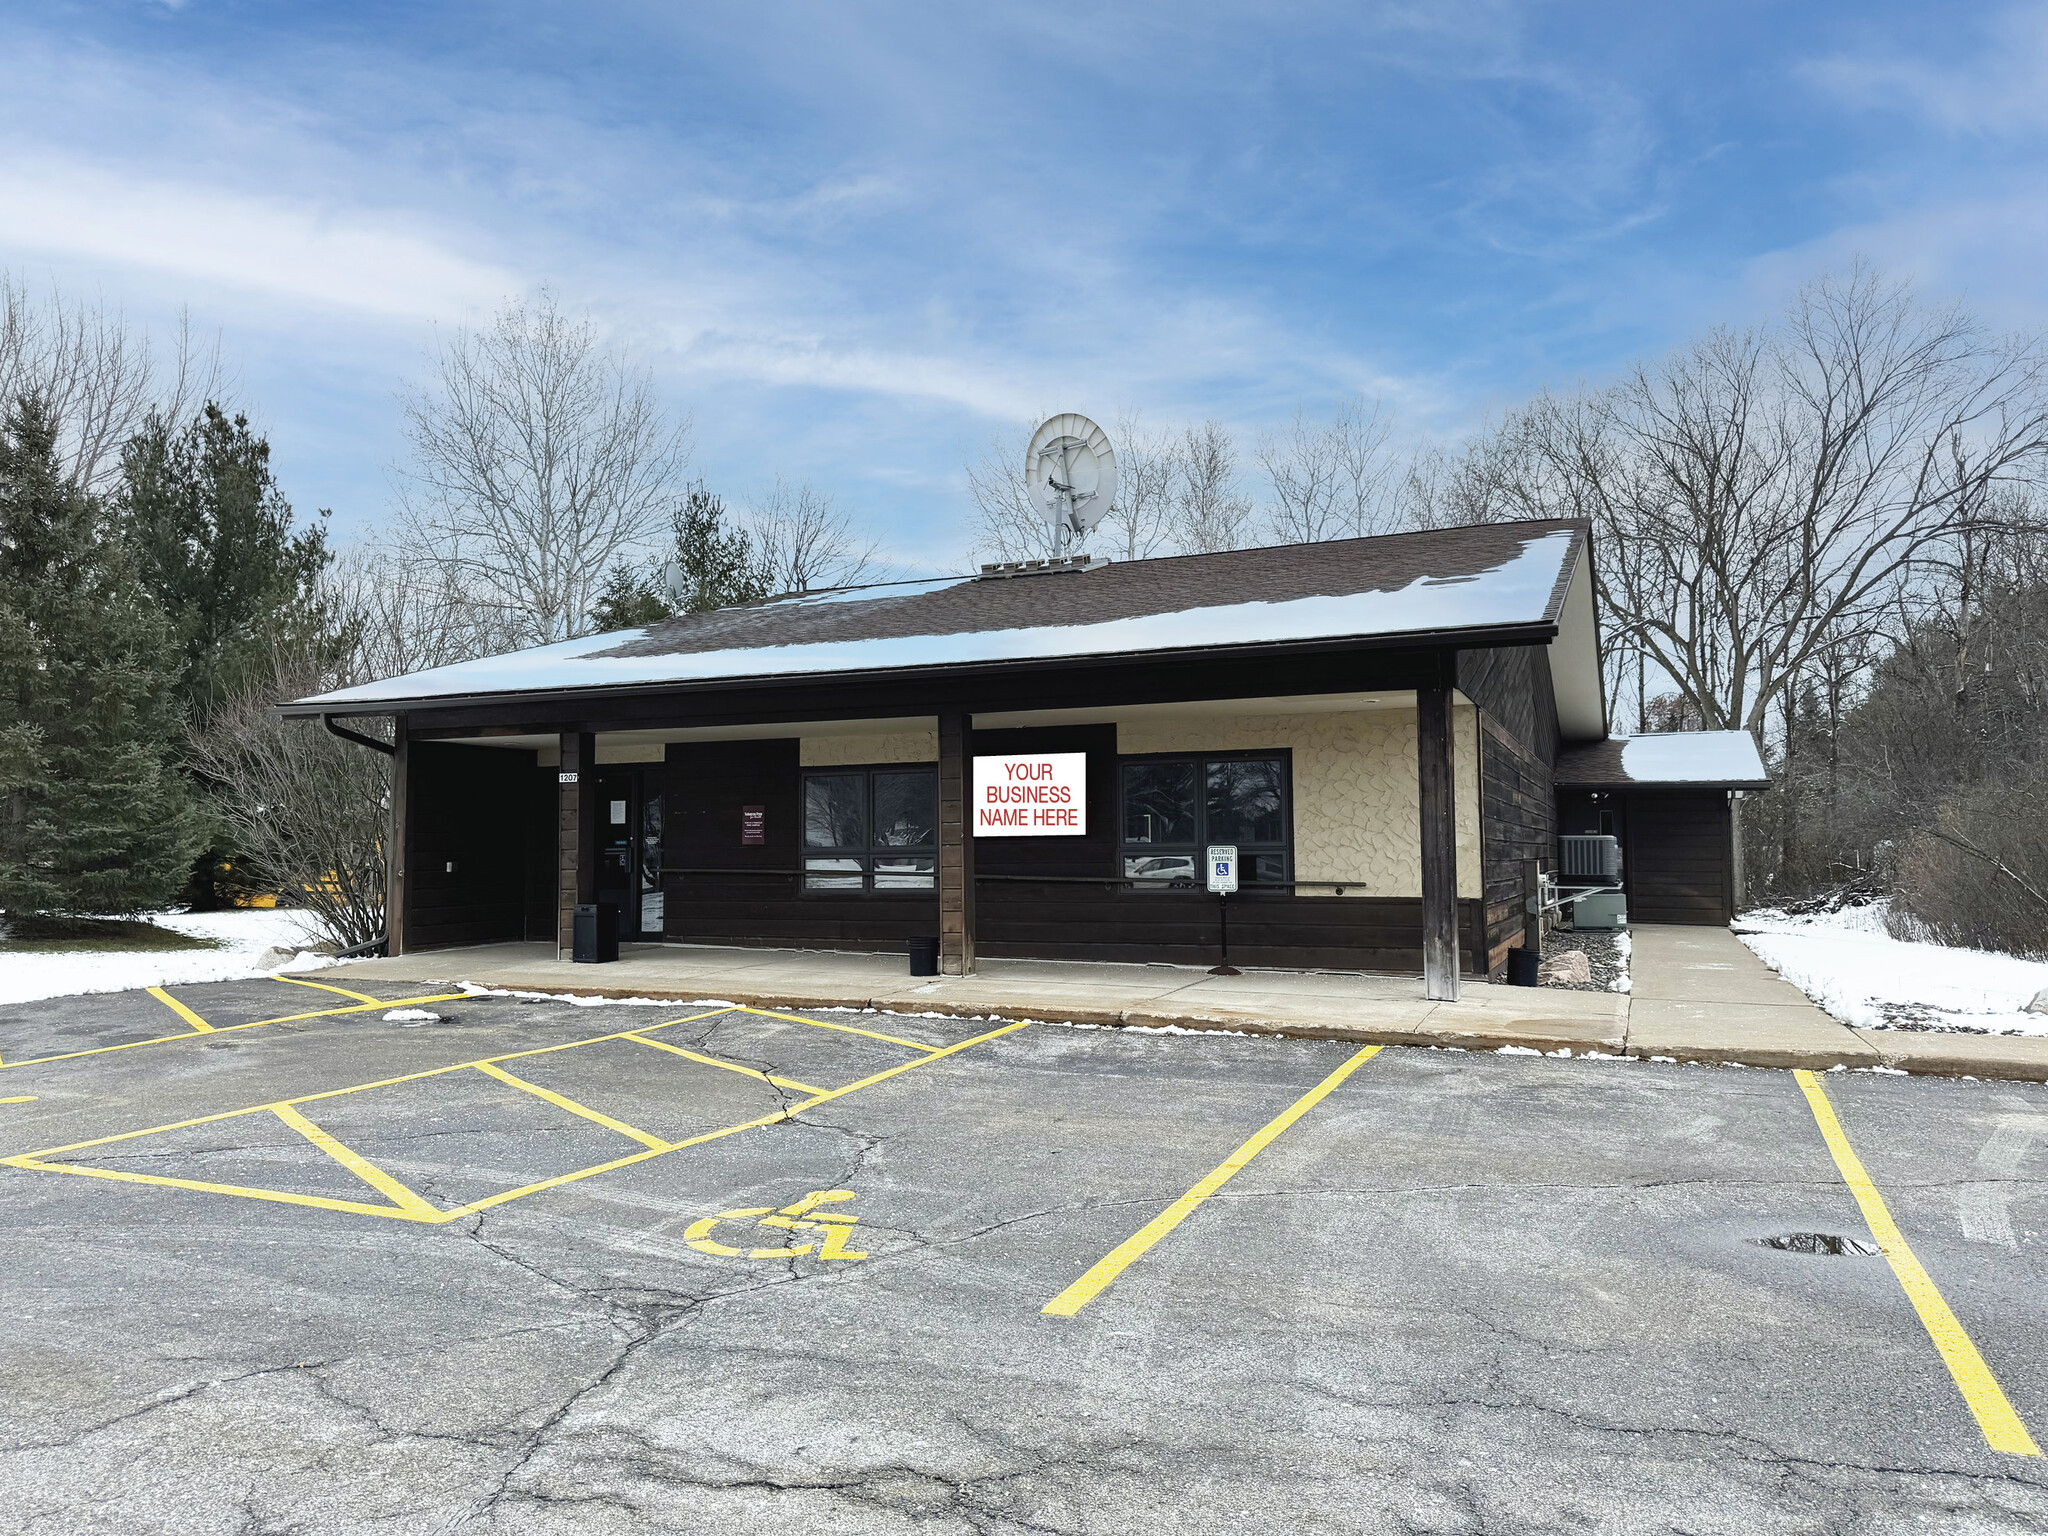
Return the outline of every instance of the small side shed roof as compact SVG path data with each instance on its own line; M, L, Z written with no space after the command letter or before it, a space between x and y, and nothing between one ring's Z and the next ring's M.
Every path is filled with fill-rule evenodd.
M1754 739L1746 730L1700 732L1679 732L1612 738L1563 751L1557 760L1554 778L1559 787L1599 789L1638 787L1768 789L1769 777Z

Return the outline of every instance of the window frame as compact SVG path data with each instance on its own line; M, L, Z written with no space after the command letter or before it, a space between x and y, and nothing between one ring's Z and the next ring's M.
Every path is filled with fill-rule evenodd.
M1165 894L1207 894L1206 881L1196 880L1185 886L1135 884L1126 871L1128 858L1144 856L1136 850L1154 849L1170 853L1192 852L1199 871L1209 839L1207 789L1207 767L1212 762L1277 760L1281 766L1281 800L1282 842L1240 845L1239 895L1292 895L1295 872L1292 748L1197 750L1117 755L1116 762L1116 810L1114 855L1120 894L1149 898ZM1192 763L1195 771L1195 828L1197 839L1191 848L1178 844L1135 844L1125 841L1125 764ZM1278 853L1284 860L1284 876L1280 882L1258 882L1244 877L1257 855Z
M936 761L821 765L799 769L797 802L798 850L798 895L800 899L919 900L936 899L939 841L938 766ZM927 773L932 786L931 813L932 842L928 845L885 846L875 843L875 775ZM860 777L863 844L816 849L808 840L809 783L815 778ZM876 888L875 859L892 856L928 857L932 860L931 885L920 888ZM859 887L813 887L811 875L851 877L853 871L812 871L808 866L812 857L860 859Z

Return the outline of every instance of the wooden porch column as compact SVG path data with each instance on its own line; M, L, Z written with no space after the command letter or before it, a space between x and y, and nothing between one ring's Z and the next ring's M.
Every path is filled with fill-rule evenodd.
M1439 686L1417 688L1417 720L1420 820L1420 859L1423 957L1426 999L1456 1002L1459 984L1459 937L1456 858L1456 832L1450 687Z
M972 975L975 971L975 865L972 829L968 814L970 765L967 758L970 717L963 712L938 716L939 792L938 884L940 943L939 969L942 975Z
M405 934L409 892L409 762L407 716L401 713L393 717L393 750L390 760L390 823L386 844L386 954L395 957L406 953Z
M597 873L597 819L594 736L588 733L564 732L560 734L558 870L558 960L572 959L574 939L574 907L595 901Z

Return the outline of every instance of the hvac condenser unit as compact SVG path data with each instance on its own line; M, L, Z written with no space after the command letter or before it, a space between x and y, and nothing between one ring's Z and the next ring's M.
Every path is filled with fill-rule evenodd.
M1561 867L1559 879L1563 900L1571 905L1573 926L1582 930L1626 928L1627 923L1625 898L1622 892L1622 857L1618 839L1612 835L1565 835L1560 837Z

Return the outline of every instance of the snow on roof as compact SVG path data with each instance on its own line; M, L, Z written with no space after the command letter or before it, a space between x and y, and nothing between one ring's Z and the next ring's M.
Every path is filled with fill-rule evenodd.
M447 666L299 700L293 708L336 707L508 693L837 674L1535 625L1556 622L1582 525L1552 522L1512 524L1107 565L996 581L957 577L796 596Z
M1665 733L1613 738L1560 753L1554 779L1560 785L1579 787L1615 787L1669 785L1738 788L1766 788L1770 780L1753 737L1745 730Z

